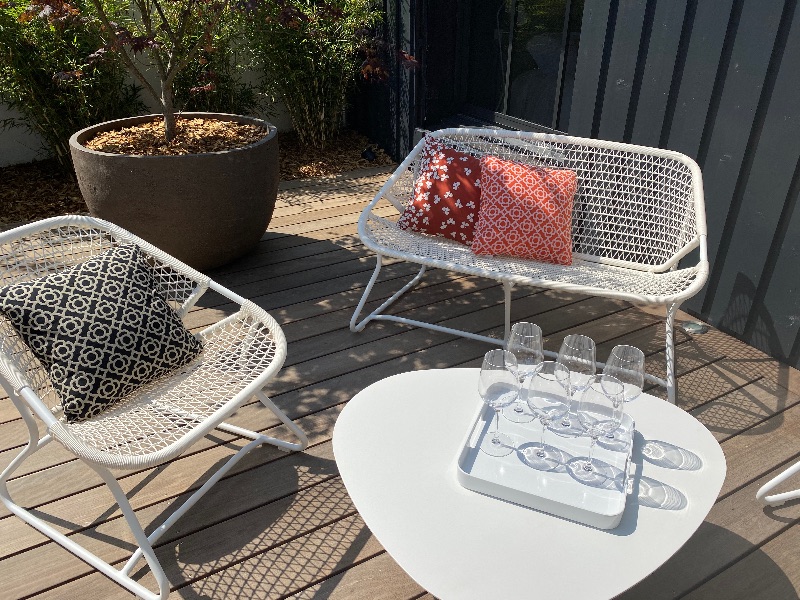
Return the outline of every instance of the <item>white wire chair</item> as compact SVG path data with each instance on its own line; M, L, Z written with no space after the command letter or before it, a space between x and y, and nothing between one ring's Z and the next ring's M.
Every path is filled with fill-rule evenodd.
M301 451L309 445L306 435L263 392L264 385L280 370L286 355L286 340L277 322L262 309L130 233L110 223L86 216L61 216L33 223L0 234L0 286L49 275L74 265L121 243L135 243L140 247L155 270L158 283L179 317L183 317L208 288L238 304L240 310L198 333L205 346L199 357L176 373L146 385L94 418L76 423L67 423L46 372L7 320L0 316L0 381L28 427L29 443L0 475L0 499L11 512L136 595L147 600L165 599L171 590L165 574L153 550L153 544L249 451L261 444L271 444L286 451ZM54 439L97 472L109 487L133 533L138 548L123 567L118 570L12 500L6 482L25 460ZM110 469L141 469L153 467L175 458L215 428L250 440L147 537L122 489ZM226 423L226 419L254 395L297 437L297 442L282 440ZM144 556L160 588L156 594L130 577L135 565ZM36 417L47 427L47 434L40 438Z
M708 275L705 214L701 172L694 160L677 152L606 141L539 133L467 128L438 130L429 134L472 156L491 155L528 164L575 170L579 186L574 199L572 223L573 265L565 266L501 256L482 256L472 253L469 247L440 237L429 236L398 228L397 220L412 197L414 183L420 171L420 159L425 140L419 142L361 214L358 229L362 243L377 254L377 265L351 320L350 330L361 331L371 320L390 320L496 344L504 342L495 338L385 313L391 304L420 281L427 268L433 267L494 279L503 284L505 299L505 334L509 335L511 290L518 284L625 300L646 305L664 306L666 313L666 381L648 374L647 379L666 387L669 401L676 402L673 325L679 305L702 289ZM384 256L421 264L420 270L413 279L359 322L359 317L381 270ZM391 218L380 216L392 205L398 214ZM699 257L691 262L690 252L699 248Z
M765 484L757 491L756 499L766 505L779 506L790 500L800 498L800 489L774 494L770 493L786 480L800 472L800 463L799 461Z

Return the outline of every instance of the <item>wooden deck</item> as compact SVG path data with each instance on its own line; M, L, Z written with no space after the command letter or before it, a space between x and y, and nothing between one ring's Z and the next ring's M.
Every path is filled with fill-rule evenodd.
M253 451L160 541L157 551L173 587L171 598L206 599L294 598L401 599L432 598L396 565L358 516L339 477L330 444L335 419L352 395L387 375L414 369L478 365L487 345L393 323L373 323L358 335L349 332L348 321L374 266L374 258L359 244L355 226L360 210L387 178L386 172L366 171L332 180L283 184L275 217L257 252L211 275L219 281L268 310L281 323L290 343L288 361L267 392L309 435L312 444L305 453L287 455L269 447ZM728 475L718 502L696 534L668 563L621 597L626 599L691 598L797 599L800 588L800 503L765 510L754 499L757 487L800 455L800 374L732 338L713 330L692 338L678 332L679 404L703 422L720 441L728 462ZM74 538L112 562L121 563L133 549L132 537L97 476L53 443L24 465L9 487L18 500L42 511L57 529L74 531ZM622 302L528 289L516 291L512 319L537 321L545 332L547 348L556 349L566 332L583 332L597 340L601 358L617 343L630 343L646 350L650 372L663 373L663 327L656 317ZM2 509L0 518L0 598L130 598L125 591ZM395 309L448 325L497 334L503 328L502 291L490 281L432 270L419 290L400 301ZM194 446L187 454L161 468L125 474L120 480L141 520L150 525L188 491L201 485L211 469L241 443L232 435L218 435ZM0 400L0 469L13 458L27 439L25 428L7 397ZM200 328L232 308L209 293L187 319L191 328ZM239 411L232 422L257 430L277 428L277 422L254 402ZM387 297L415 266L396 262L388 266L373 298ZM128 548L117 549L109 541L119 535ZM153 584L144 568L143 583Z

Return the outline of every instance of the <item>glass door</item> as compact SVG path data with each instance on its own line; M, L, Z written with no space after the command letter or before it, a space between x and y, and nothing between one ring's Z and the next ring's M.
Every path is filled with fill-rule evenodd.
M468 56L465 70L467 77L465 98L468 104L483 110L507 115L556 129L560 123L567 123L574 75L583 5L583 0L479 0L470 2Z

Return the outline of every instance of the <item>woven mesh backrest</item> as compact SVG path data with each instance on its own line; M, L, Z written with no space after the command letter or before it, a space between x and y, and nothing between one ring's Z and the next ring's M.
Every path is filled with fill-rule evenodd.
M439 137L457 149L478 156L489 154L531 165L574 170L577 174L579 186L574 201L572 232L574 252L587 256L653 266L665 263L697 237L692 176L691 168L675 158L660 156L658 151L634 151L594 146L562 141L522 139L512 136L457 133ZM412 196L414 181L421 167L418 155L406 174L398 180L387 195L397 203L405 205Z
M114 237L107 231L89 226L73 225L63 225L0 244L0 287L45 276L73 266L126 241ZM4 364L2 370L5 377L16 389L28 384L48 405L57 406L59 402L45 370L7 320L0 315L0 350ZM157 281L174 309L180 308L189 298L197 286L196 282L148 255L150 263L154 269Z
M63 225L26 236L0 245L0 287L13 283L39 278L78 264L117 245L128 241L116 238L106 230L78 225ZM158 283L171 305L176 309L185 303L197 286L197 282L156 259L149 257L149 261L155 272Z

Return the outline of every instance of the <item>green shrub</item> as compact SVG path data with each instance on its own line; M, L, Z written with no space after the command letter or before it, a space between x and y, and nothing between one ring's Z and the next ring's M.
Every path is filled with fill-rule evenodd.
M253 58L247 40L245 22L239 10L228 10L221 20L218 30L214 34L212 43L200 50L196 58L175 76L175 105L178 110L216 112L247 115L269 113L269 107L261 85L257 85L243 79L243 71L252 66ZM193 45L197 40L191 40L188 45Z
M40 135L51 153L63 168L71 169L68 139L75 131L102 121L134 115L142 110L135 86L125 83L125 70L116 60L100 60L89 64L87 57L103 45L103 41L91 25L93 18L87 0L71 0L70 4L63 2L49 4L0 2L0 100L22 115L21 121L8 119L1 123L6 127L22 124Z
M281 0L276 2L257 5L252 14L252 40L257 57L263 65L265 80L283 100L301 144L321 148L334 137L341 125L348 88L352 85L361 62L360 52L369 41L371 30L380 22L381 14L373 0Z

